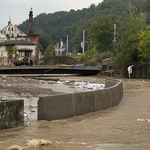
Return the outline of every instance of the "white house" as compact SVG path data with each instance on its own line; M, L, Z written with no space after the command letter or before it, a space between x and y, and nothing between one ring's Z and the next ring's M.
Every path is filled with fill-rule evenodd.
M0 42L2 42L8 40L13 40L17 39L18 40L24 38L28 37L27 36L26 34L19 29L18 29L17 25L12 25L11 21L8 21L8 25L1 30L0 33Z
M32 8L30 12L29 10L29 31L28 35L26 34L17 27L17 25L13 25L10 20L9 22L8 20L8 25L1 30L0 31L0 64L4 65L8 65L8 54L6 50L6 46L11 46L15 48L16 50L17 57L14 56L14 60L15 59L19 60L26 56L34 60L33 61L33 62L35 65L38 64L39 60L39 42L38 35L34 34L32 26L33 24L33 13Z
M8 63L7 59L8 57L7 51L6 50L6 46L11 46L13 47L18 51L16 52L17 56L17 60L20 60L24 58L22 57L26 57L25 56L30 58L33 59L34 59L35 53L35 51L36 43L30 42L27 40L12 40L10 41L1 42L0 45L0 64L3 65L7 65ZM15 54L14 57L15 59Z

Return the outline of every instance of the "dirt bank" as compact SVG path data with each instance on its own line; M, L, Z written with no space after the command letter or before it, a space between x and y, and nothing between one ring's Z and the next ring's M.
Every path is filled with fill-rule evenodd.
M44 84L44 80L42 81L43 80L32 79L28 76L29 77L25 76L23 77L15 76L11 76L1 75L0 78L0 96L3 97L3 95L5 92L14 94L18 96L26 95L26 93L30 94L30 95L38 97L38 96L45 95L53 95L61 93L62 92L56 92L51 89L40 88L39 85L40 84Z

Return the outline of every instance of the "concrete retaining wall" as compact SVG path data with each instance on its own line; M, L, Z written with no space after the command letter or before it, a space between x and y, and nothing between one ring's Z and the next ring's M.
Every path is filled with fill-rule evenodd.
M86 113L95 111L95 103L94 92L92 91L87 91L89 92L85 92L73 93L72 95L74 102L73 102L74 104L75 116L84 114Z
M74 109L72 98L72 94L67 94L63 95L52 96L44 97L40 97L38 103L38 119L41 120L48 120L59 119L66 118L74 116Z
M39 98L38 107L38 120L48 120L61 119L76 116L91 112L92 112L109 108L118 105L123 96L123 89L122 82L118 80L112 79L107 79L106 78L105 83L106 88L101 90L90 91L82 92L78 92L71 94L59 95L53 96L41 97Z
M10 128L14 128L19 126L23 126L24 124L24 101L22 100L8 100L10 101L5 100L4 101L0 101L0 130L8 129Z

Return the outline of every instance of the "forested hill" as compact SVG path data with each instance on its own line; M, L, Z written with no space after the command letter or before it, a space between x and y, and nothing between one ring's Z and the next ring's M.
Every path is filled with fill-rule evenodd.
M104 0L103 2L98 4L99 5L90 4L92 5L88 8L84 8L81 10L70 10L69 12L63 11L53 13L45 14L47 13L42 13L35 17L33 23L33 28L35 33L39 35L40 39L40 43L42 47L42 50L45 51L46 47L50 44L54 45L62 39L65 43L67 35L69 36L69 41L75 42L79 42L82 41L82 34L83 28L86 32L86 37L88 37L88 32L93 22L101 18L110 16L112 20L109 20L113 22L117 17L115 16L124 16L133 12L133 11L138 14L139 13L145 13L146 15L147 24L150 24L150 0ZM28 20L26 20L20 25L19 26L20 29L26 33L28 33Z

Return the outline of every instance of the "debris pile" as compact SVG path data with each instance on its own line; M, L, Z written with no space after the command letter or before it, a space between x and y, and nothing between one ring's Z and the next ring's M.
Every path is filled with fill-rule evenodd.
M84 89L88 90L92 90L103 89L105 88L105 84L100 84L92 82L84 81L76 81L72 80L70 81L60 80L55 83L60 84L62 84L71 86L72 88L76 88L83 89L84 91Z

